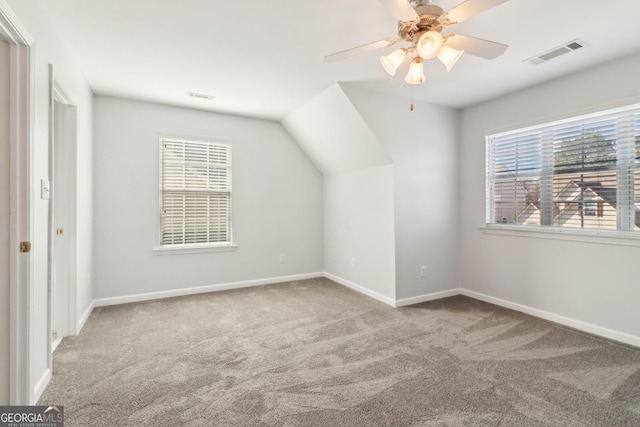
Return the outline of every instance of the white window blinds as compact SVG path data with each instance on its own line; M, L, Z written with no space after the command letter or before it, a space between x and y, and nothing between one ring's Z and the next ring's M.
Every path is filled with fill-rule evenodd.
M640 231L640 104L629 107L494 135L487 136L486 190L487 224L498 223L585 229L605 229L631 231Z
M160 142L160 246L211 245L223 245L231 243L231 145L224 142L161 137Z

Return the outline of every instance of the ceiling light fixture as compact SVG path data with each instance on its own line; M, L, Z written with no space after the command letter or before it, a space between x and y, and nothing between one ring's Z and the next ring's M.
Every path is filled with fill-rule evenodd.
M446 66L448 73L465 51L462 50L457 50L447 46L442 46L441 50L437 55L438 59Z
M407 53L407 49L402 48L397 50L386 56L382 56L380 59L382 65L385 70L389 75L394 76L396 72L398 67L403 63L406 57Z
M409 71L404 80L410 84L420 84L424 82L426 78L423 71L423 60L419 57L413 58L413 60L409 68Z
M423 60L432 59L436 57L445 65L449 72L464 52L445 45L448 36L444 36L438 31L430 29L427 31L423 31L412 34L413 40L413 44L411 47L398 49L386 56L382 56L380 60L383 67L387 73L393 76L408 56L412 58L408 73L404 80L410 84L420 84L426 80L423 70Z
M424 59L431 59L437 56L441 49L443 45L443 39L442 35L438 32L434 31L428 31L419 35L416 44L416 50L419 56Z

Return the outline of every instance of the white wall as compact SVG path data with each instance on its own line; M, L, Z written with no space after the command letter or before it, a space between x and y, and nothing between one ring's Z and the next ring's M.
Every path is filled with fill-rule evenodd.
M261 120L107 97L95 97L95 196L95 298L105 298L318 272L323 270L322 175L278 122ZM211 253L168 255L155 255L153 249L158 246L158 139L160 133L228 139L232 143L233 211L233 233L239 247L236 251ZM279 253L286 253L286 263L279 263Z
M92 216L92 109L93 95L83 76L78 70L48 18L46 8L41 0L24 1L20 0L7 0L10 6L26 29L36 42L35 81L35 116L34 139L35 145L33 183L35 228L32 241L32 259L34 267L33 334L32 338L34 359L32 369L32 388L47 375L47 343L50 339L47 328L47 313L48 201L40 199L40 179L49 178L48 163L49 123L49 64L54 64L58 78L78 108L78 178L79 184L78 197L81 201L78 208L79 223L77 252L79 256L78 263L77 313L84 313L92 299Z
M575 242L482 234L479 228L484 225L485 205L484 169L485 135L486 131L536 122L619 102L640 96L640 55L635 55L463 110L461 117L460 180L461 190L460 208L461 216L461 287L486 295L615 331L640 337L640 311L637 306L640 299L640 270L637 265L640 254L640 248L584 242Z
M395 277L393 169L389 155L356 109L339 84L334 84L291 113L281 122L324 175L324 269L333 279L391 304L395 303ZM355 261L355 266L351 266L352 257Z
M414 111L409 111L409 100L372 92L346 85L341 86L365 121L382 144L394 163L396 298L400 300L458 288L458 220L457 141L458 111L422 102L416 102ZM420 277L420 268L424 264L427 268L426 278Z
M324 222L325 226L324 243L324 266L326 272L355 286L361 291L390 303L394 302L396 293L395 284L394 189L394 169L393 164L349 172L324 175ZM354 265L350 264L353 257Z

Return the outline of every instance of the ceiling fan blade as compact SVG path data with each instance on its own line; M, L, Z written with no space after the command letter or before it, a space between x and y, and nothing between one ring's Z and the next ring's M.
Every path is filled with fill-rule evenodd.
M467 0L445 13L445 22L448 22L448 25L452 25L466 20L485 11L508 1L509 0Z
M360 54L368 52L388 46L392 45L401 40L399 39L390 38L352 48L332 54L328 55L324 57L324 63L330 63L344 59Z
M410 5L409 0L379 0L381 4L387 8L394 16L394 17L400 21L413 21L419 18L419 17L414 8Z
M468 54L491 60L503 54L509 46L507 45L472 37L454 34L447 35L445 45L458 50L463 50Z

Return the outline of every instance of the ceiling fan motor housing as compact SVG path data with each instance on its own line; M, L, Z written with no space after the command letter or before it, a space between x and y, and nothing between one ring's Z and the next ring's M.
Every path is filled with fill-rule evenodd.
M428 31L434 31L441 32L443 26L438 19L444 14L444 10L438 6L430 4L420 3L414 7L419 17L419 20L407 22L408 21L399 21L398 26L398 33L400 38L405 39L412 39L418 34Z

